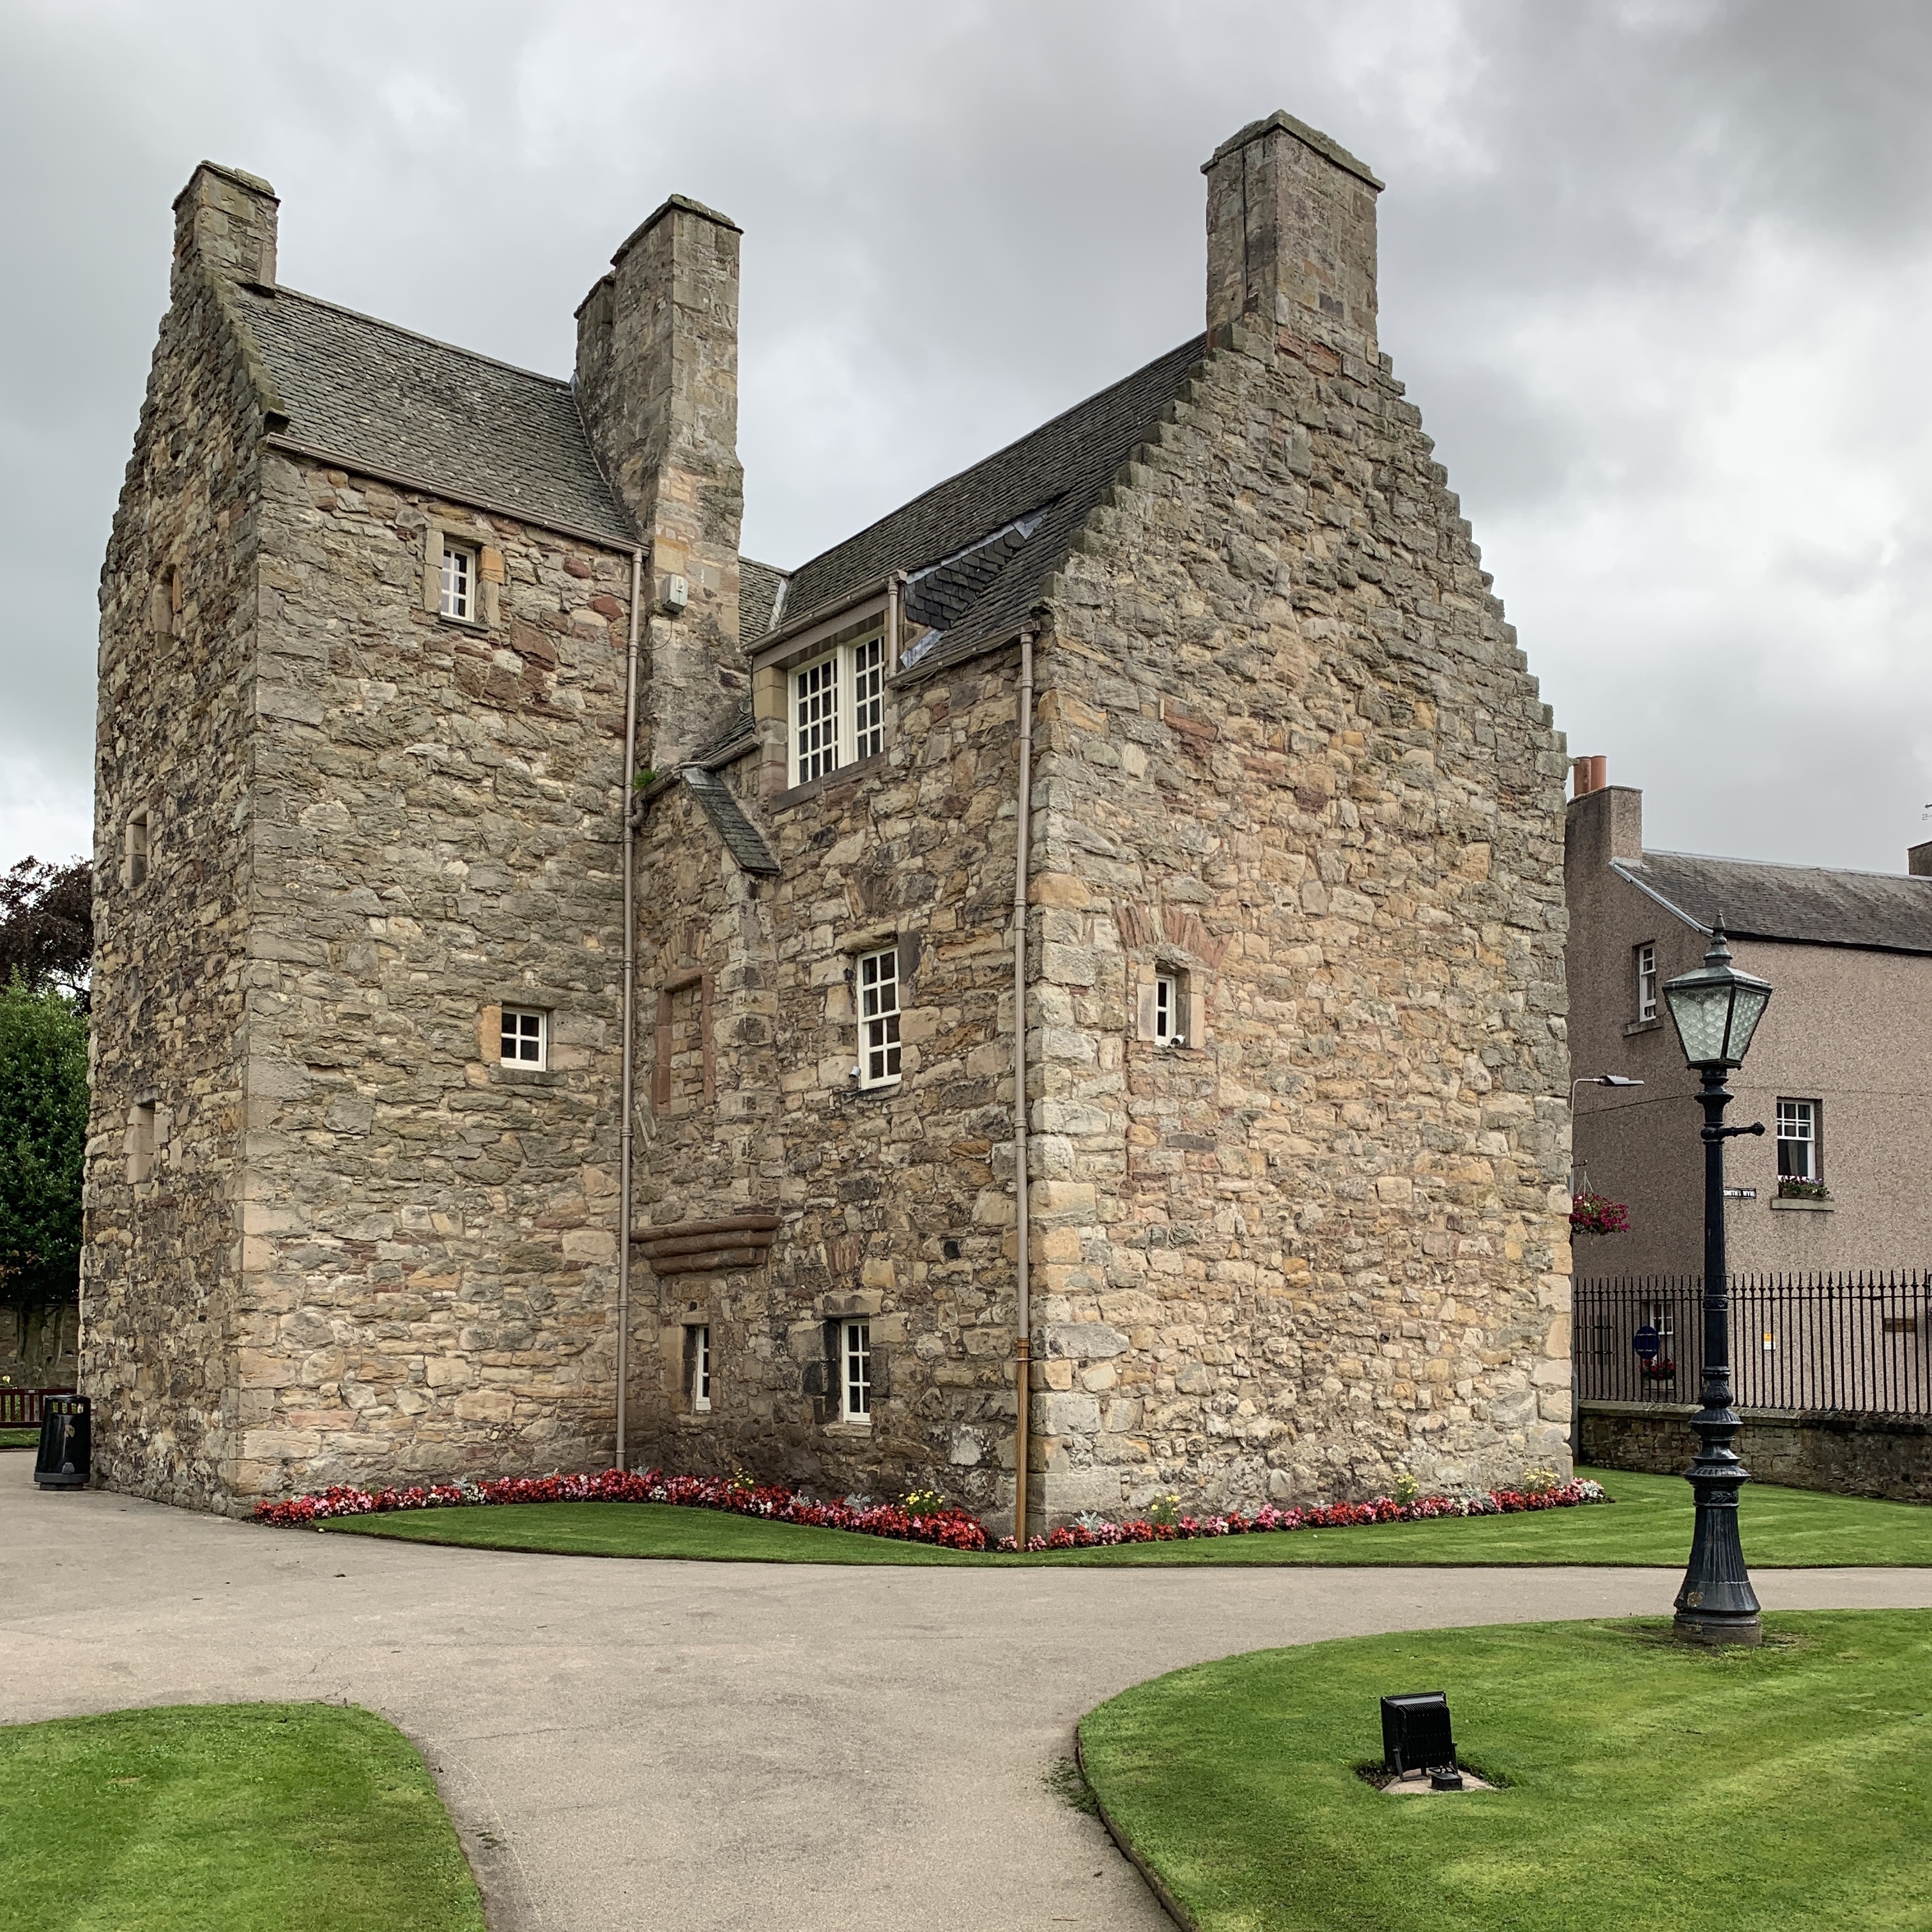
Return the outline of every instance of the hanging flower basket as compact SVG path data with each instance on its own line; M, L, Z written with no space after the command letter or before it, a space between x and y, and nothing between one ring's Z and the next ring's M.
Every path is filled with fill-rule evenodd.
M1605 1196L1593 1191L1574 1196L1570 1220L1573 1233L1604 1235L1630 1232L1627 1204L1611 1201Z

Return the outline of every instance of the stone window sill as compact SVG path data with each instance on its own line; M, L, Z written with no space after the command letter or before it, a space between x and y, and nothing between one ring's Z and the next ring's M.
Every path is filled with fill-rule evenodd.
M1780 1211L1833 1212L1837 1204L1832 1201L1774 1196L1768 1204L1773 1210Z
M887 766L886 754L881 753L839 766L830 772L776 794L764 801L766 810L775 812L786 810L821 795L826 789L849 782L875 776Z
M434 614L439 626L475 636L488 636L490 628L482 619L463 619L448 616L440 613Z
M874 1433L870 1420L864 1422L839 1421L824 1425L824 1433L829 1436L853 1440L870 1439Z
M1625 1024L1622 1029L1622 1036L1627 1037L1660 1030L1662 1022L1660 1017L1644 1020L1635 1021Z
M494 1076L503 1082L514 1085L549 1086L560 1084L563 1078L560 1070L545 1068L515 1066L499 1064L492 1067Z

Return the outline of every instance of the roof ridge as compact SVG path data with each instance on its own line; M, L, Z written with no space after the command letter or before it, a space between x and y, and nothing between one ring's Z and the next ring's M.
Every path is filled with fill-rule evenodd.
M256 299L269 301L289 297L484 364L537 381L566 393L574 393L574 381L514 364L448 341L278 283L272 288L248 290Z
M805 560L788 574L794 578L802 576L810 567L967 477L1041 435L1114 391L1126 386L1157 365L1197 345L1204 356L1208 340L1204 332L1190 338L1091 392L1005 444L977 458ZM1041 500L1043 503L1058 500L1058 495Z
M1868 868L1804 864L1785 861L1754 860L1713 854L1647 848L1636 862L1641 864L1645 858L1652 856L1696 860L1706 862L1798 872L1810 872L1932 884L1932 878L1925 875L1880 872Z

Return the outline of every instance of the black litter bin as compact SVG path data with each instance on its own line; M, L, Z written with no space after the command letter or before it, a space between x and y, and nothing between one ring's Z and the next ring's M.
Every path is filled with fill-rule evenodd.
M44 1489L77 1489L86 1486L91 1468L91 1404L88 1397L76 1395L49 1395L44 1398L41 1432L34 1472L34 1484Z

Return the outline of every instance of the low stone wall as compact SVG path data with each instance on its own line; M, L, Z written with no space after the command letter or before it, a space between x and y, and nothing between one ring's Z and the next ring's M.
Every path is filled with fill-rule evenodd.
M1737 1450L1752 1475L1759 1480L1796 1487L1903 1500L1932 1501L1932 1419L1896 1415L1757 1410L1744 1412ZM1576 1451L1578 1463L1680 1475L1694 1457L1697 1442L1688 1423L1694 1406L1585 1402L1579 1405Z

